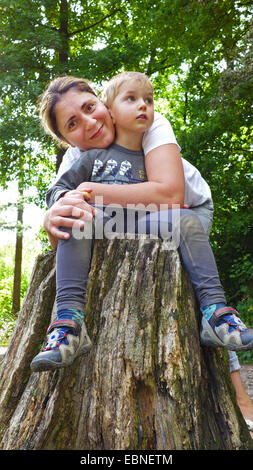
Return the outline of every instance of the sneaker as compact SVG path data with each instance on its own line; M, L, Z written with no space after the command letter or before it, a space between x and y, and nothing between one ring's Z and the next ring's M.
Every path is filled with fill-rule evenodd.
M202 345L213 347L218 347L220 346L230 350L238 351L249 350L253 349L253 330L246 327L246 325L240 320L238 312L234 309L229 307L224 307L216 311L208 322L203 316L201 326L200 337ZM221 319L226 316L227 318Z
M61 321L56 321L50 325L47 331L47 341L41 352L35 356L30 365L33 372L38 372L63 368L72 364L75 358L89 351L91 347L91 342L84 323L80 326L77 322L70 320L65 320Z

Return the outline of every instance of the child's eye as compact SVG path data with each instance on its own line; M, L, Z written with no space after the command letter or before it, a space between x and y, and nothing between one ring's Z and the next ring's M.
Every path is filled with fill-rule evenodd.
M135 101L135 100L134 96L128 96L127 99L127 101L131 102Z
M153 104L153 98L148 98L145 100L147 104Z

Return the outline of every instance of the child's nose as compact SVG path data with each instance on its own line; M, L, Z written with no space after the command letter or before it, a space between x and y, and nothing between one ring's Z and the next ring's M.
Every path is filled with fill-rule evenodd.
M142 109L146 109L146 105L145 101L141 98L140 97L139 104L139 108Z

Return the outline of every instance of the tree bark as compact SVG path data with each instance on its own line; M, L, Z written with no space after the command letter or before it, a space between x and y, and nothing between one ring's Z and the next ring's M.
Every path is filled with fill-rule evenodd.
M12 340L1 367L0 386L0 448L6 450L45 449L116 450L148 450L253 449L249 432L236 402L229 375L226 353L222 349L201 348L199 340L199 313L192 288L187 275L181 264L177 251L168 251L161 241L151 241L116 240L100 240L95 243L87 294L86 323L88 332L93 344L88 354L77 359L72 366L60 371L37 373L31 373L29 367L30 361L40 348L46 327L54 314L55 282L55 262L54 251L38 258Z
M17 220L16 233L15 256L14 276L13 285L13 292L12 309L12 313L16 316L20 309L21 280L22 263L23 243L23 213L24 209L23 200L23 189L19 183L19 192L17 204Z

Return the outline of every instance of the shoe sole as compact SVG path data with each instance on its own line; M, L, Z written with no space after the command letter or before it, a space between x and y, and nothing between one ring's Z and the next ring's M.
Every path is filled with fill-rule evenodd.
M252 350L253 348L253 341L250 343L246 345L236 345L232 343L230 343L226 344L221 341L214 332L212 328L205 318L203 318L202 321L202 326L200 334L200 341L202 345L211 347L215 348L220 347L222 347L229 350L236 351L243 351Z
M37 360L33 363L31 363L30 367L33 373L34 372L39 372L52 370L61 369L69 366L73 363L76 358L89 352L91 348L91 344L90 346L86 346L81 348L77 350L75 354L70 357L63 362L59 362L51 361L48 359L46 360L42 358Z
M77 349L75 353L64 360L64 362L59 362L48 359L43 358L43 357L36 359L36 356L30 365L32 372L39 372L60 369L70 366L76 358L89 352L92 346L91 341L87 333L86 327L83 325L83 335L85 342L81 347Z

